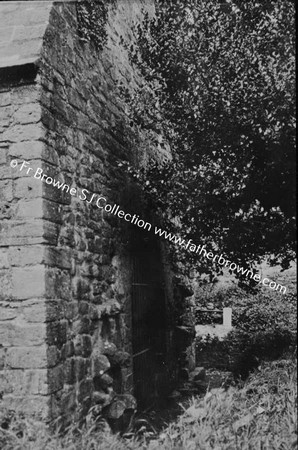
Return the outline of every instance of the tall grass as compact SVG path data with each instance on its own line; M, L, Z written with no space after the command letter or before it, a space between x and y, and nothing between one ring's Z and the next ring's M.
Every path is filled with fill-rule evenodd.
M107 426L103 424L99 426L89 420L81 430L73 426L62 436L57 433L51 434L44 424L34 422L33 420L16 415L10 419L10 423L1 421L7 429L0 428L0 448L4 450L114 450L140 450L144 449L155 450L268 450L292 450L297 448L296 408L297 396L296 380L297 376L296 365L294 361L285 360L264 364L262 368L254 373L240 386L231 387L227 390L219 389L207 393L204 398L194 398L176 422L171 424L153 439L149 440L146 435L139 439L126 440L117 435L112 435Z
M296 382L297 374L294 362L288 361L267 364L259 371L251 375L241 388L231 387L227 391L219 390L207 394L203 400L195 399L190 407L179 419L177 423L171 425L160 437L159 445L151 448L194 450L200 449L205 450L211 449L216 450L283 450L297 448L297 430L296 415L297 389Z

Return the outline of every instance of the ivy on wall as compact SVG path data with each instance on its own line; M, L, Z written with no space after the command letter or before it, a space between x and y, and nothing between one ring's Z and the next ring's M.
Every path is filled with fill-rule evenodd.
M109 9L111 5L115 5L116 1L114 0L81 0L77 2L78 31L81 41L93 43L93 44L98 51L102 51L107 41L107 32L106 27L108 20Z

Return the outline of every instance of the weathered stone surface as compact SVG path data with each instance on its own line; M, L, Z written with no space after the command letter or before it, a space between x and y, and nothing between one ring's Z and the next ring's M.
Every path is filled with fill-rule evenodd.
M48 389L49 393L53 393L61 390L63 387L65 379L65 376L62 364L58 365L58 366L51 368L48 369Z
M28 245L26 246L21 246L9 247L8 253L8 257L9 265L14 266L21 266L38 265L44 263L45 259L44 252L45 254L45 247L38 245Z
M46 310L46 304L45 300L39 299L31 299L27 300L22 300L21 307L21 312L17 301L15 309L18 313L18 316L24 321L28 323L44 323L47 321ZM10 304L14 305L16 302Z
M11 302L4 301L0 301L0 311L1 322L14 319L17 318L18 314L18 312L17 308L15 308L11 307Z
M94 351L91 356L91 364L92 362L91 369L92 377L99 376L101 376L110 369L111 366L109 361L107 357L99 352L100 351Z
M94 377L99 379L97 384L99 384L100 388L104 390L104 391L108 391L106 390L113 385L113 378L109 376L109 375L105 373L99 377Z
M17 124L13 126L8 128L3 134L3 140L6 140L12 142L28 141L37 140L43 139L45 135L45 130L43 126L39 123L33 124Z
M44 345L36 347L16 347L8 348L6 354L6 360L7 368L18 369L27 369L42 368L46 368L48 363L47 360L47 347Z
M78 45L76 3L38 4L33 6L18 3L18 11L8 4L0 5L5 11L5 22L8 27L17 26L14 37L8 33L2 56L13 58L6 65L22 64L30 58L31 63L39 54L39 71L36 79L30 78L30 85L26 85L22 67L17 70L21 78L0 92L0 134L0 199L4 201L1 206L0 253L0 342L2 346L0 358L0 378L4 383L7 400L23 402L35 396L42 413L54 417L77 410L79 402L85 409L91 400L101 408L109 405L114 397L113 384L123 392L132 391L132 359L129 353L132 332L130 295L131 261L126 252L127 235L122 236L121 220L99 209L91 195L104 195L108 203L121 205L128 194L124 192L125 176L118 166L119 158L134 161L137 153L141 162L143 157L133 143L138 141L130 129L123 103L117 90L118 80L130 87L139 81L125 48L119 45L119 35L131 42L133 24L142 18L142 8L151 8L150 3L137 0L130 10L123 1L116 4L113 19L107 24L108 44L99 57L92 44ZM114 402L109 413L112 419L120 418L126 409L135 409L135 400L131 397L124 396ZM34 175L39 168L61 186L46 183ZM22 160L27 161L32 171L19 170ZM18 168L9 167L12 159L18 160ZM93 393L95 385L101 390Z
M59 348L61 348L67 341L67 323L64 319L59 321L51 322L47 329L46 341L48 345L55 345Z
M17 299L25 299L35 297L43 297L45 294L45 270L44 266L40 265L36 265L31 267L21 268L16 267L12 269L12 287L13 285L12 293L13 297Z
M134 411L137 407L137 402L134 396L129 394L125 394L121 395L117 395L116 398L116 399L121 401L125 404L125 408L128 409L134 409Z
M64 271L58 268L48 268L45 273L46 297L51 299L58 298L69 300L71 296L70 293L70 276L68 271Z
M108 408L106 415L109 419L119 419L123 414L126 408L126 406L124 402L119 400L115 400Z
M105 342L103 350L103 354L111 358L112 357L114 356L117 351L117 348L115 344L107 342Z
M25 398L29 395L45 395L48 393L47 376L47 369L26 370L20 369L21 370L16 369L14 370L6 370L0 371L0 381L1 389L4 393L11 394Z
M37 345L36 346L44 344L46 335L46 328L45 324L30 324L17 319L9 321L5 321L1 323L0 332L0 338L1 344L5 347L10 347L13 343L13 346L18 347L24 346L24 342L28 347Z

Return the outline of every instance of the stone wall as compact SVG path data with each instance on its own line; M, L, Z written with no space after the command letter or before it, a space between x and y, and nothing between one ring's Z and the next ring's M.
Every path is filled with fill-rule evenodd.
M9 166L9 159L26 157L32 161L32 166L41 164L43 144L40 140L43 132L40 122L41 110L39 102L40 89L36 84L4 87L0 95L2 133L0 146L1 154L1 179L0 184L1 214L1 231L0 274L1 278L0 311L0 388L12 407L18 405L21 399L27 398L23 408L40 413L44 418L47 413L46 395L47 389L46 305L44 297L46 292L45 277L45 261L46 243L50 243L53 233L43 219L42 186Z
M151 2L121 0L111 8L106 30L108 39L103 51L97 51L92 42L79 41L76 3L54 3L49 11L41 50L37 60L28 60L27 67L7 67L0 95L0 106L4 116L1 145L1 247L0 268L2 289L0 299L0 370L1 390L6 405L35 413L44 419L83 414L94 404L111 419L117 419L126 410L134 410L133 385L131 295L132 263L129 250L135 226L104 211L89 201L93 194L104 196L111 205L118 204L125 211L151 221L150 213L143 204L141 196L117 164L124 158L137 166L144 157L134 143L136 139L131 130L125 108L117 88L119 81L131 89L139 80L120 41L131 41L133 22L141 19L143 7L152 12ZM173 289L167 287L168 343L172 374L176 374L174 336ZM64 183L77 191L74 195L40 179L42 174ZM171 286L171 269L165 268L166 285ZM31 170L20 170L22 160L26 160ZM16 168L8 166L12 159L20 162ZM165 262L166 249L161 251ZM83 188L87 198L82 199Z

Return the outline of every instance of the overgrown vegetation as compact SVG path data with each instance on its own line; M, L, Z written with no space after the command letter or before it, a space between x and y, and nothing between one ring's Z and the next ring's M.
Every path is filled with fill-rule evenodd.
M219 389L207 393L204 398L194 398L189 406L176 422L169 425L162 433L150 440L148 436L141 436L130 439L125 439L111 433L103 424L99 425L89 420L85 426L79 430L73 425L64 436L60 437L58 433L51 435L44 424L36 423L32 420L16 416L3 428L3 419L0 420L0 445L3 450L104 450L140 450L144 449L155 450L171 450L175 449L192 450L246 450L261 448L265 450L289 450L297 447L297 426L296 419L297 397L297 375L295 361L280 360L274 363L266 364L258 371L252 374L246 382L240 387L231 387L227 390Z
M250 293L238 286L232 286L225 289L218 289L215 293L210 284L201 287L196 291L197 301L197 323L214 323L213 314L200 312L201 308L205 309L210 302L212 304L212 308L221 310L225 307L231 307L233 311L233 325L237 330L255 332L271 329L284 328L295 332L297 325L296 281L291 283L291 276L295 277L295 269L283 277L283 282L287 287L287 294L282 294L264 287L255 293ZM220 317L222 321L222 313Z
M223 253L227 258L245 268L266 257L273 264L280 263L287 268L295 253L295 180L295 112L294 3L289 0L260 1L156 0L156 18L148 18L136 29L137 45L130 48L132 60L136 63L145 80L143 87L130 101L134 126L145 133L148 144L158 150L170 145L173 159L162 166L154 165L135 174L143 188L155 203L155 209L159 209L170 232L177 226L176 232L198 244L203 244L215 254ZM194 267L200 273L214 274L222 271L218 264L179 249L179 255L184 267Z
M256 294L250 294L238 287L232 287L226 290L220 290L212 296L212 306L220 311L224 307L232 307L233 315L233 329L222 341L216 337L196 338L197 356L197 361L208 361L218 368L224 368L232 371L236 377L246 378L251 370L259 366L262 361L274 360L284 356L294 353L297 343L297 308L295 286L291 286L285 295L264 288ZM200 309L210 302L210 295L204 301L201 295L198 300L197 323L201 324L213 322L213 314L205 312L201 313ZM290 281L290 275L285 279Z
M114 4L116 0L78 0L77 5L76 3L78 22L78 33L82 42L89 42L93 44L98 51L102 51L107 41L107 32L106 27L108 20L109 7Z

